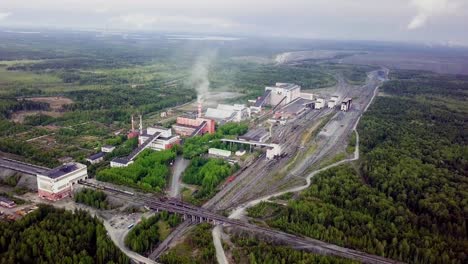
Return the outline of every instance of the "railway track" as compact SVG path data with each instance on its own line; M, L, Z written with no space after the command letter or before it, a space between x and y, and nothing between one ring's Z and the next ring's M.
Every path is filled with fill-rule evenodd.
M309 251L314 253L341 257L359 261L363 263L382 264L394 264L399 262L378 256L342 247L318 240L302 237L276 230L263 227L222 216L205 209L188 204L172 198L167 198L162 196L156 197L148 197L136 194L128 191L124 191L111 187L91 183L84 181L79 181L80 184L93 188L99 189L125 197L129 201L136 202L140 202L153 210L163 210L172 213L180 214L186 217L193 217L201 222L204 221L242 229L250 233L255 233L270 237L294 248Z

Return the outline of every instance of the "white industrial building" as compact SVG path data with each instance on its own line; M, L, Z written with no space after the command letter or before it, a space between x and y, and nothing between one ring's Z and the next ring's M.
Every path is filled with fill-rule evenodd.
M172 135L172 129L158 126L152 126L154 127L149 127L145 130L139 136L139 144L142 145L155 135L159 133L159 136L147 145L145 148L149 148L158 151L162 150L169 149L174 145L180 143L180 137L177 135Z
M276 144L269 144L271 145L267 147L266 156L266 158L271 160L272 159L281 155L282 153L282 149L280 145Z
M232 154L232 152L227 150L219 149L215 148L211 148L208 150L208 154L216 156L224 157L227 158L231 156Z
M208 108L205 114L206 118L214 119L215 121L222 122L240 122L243 120L250 118L251 114L251 110L246 105L242 104L226 105L228 104L218 104L217 108Z
M290 83L276 83L275 86L269 86L265 88L265 91L271 91L269 103L269 105L275 106L279 104L283 105L287 104L300 97L301 91L301 87L298 85Z
M87 167L86 165L74 162L70 162L62 165L56 168L46 172L42 174L38 174L37 177L38 191L39 197L49 200L55 201L72 195L72 186L80 180L84 180L88 178L87 171Z
M126 167L133 163L133 160L130 160L125 157L116 157L118 158L114 158L110 163L110 167L114 168L116 167L120 168L121 167Z
M318 98L315 103L315 109L321 109L325 107L325 100L322 98Z

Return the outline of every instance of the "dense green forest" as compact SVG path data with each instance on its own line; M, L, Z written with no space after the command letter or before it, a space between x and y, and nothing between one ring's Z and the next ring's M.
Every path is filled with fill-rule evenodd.
M314 264L346 264L359 263L350 260L329 256L316 255L284 246L277 246L266 243L255 238L250 237L247 235L236 235L231 237L231 241L233 242L234 246L232 253L235 263L245 263L254 264L258 263L281 264L289 263Z
M207 153L209 148L218 148L225 149L228 147L224 144L218 139L224 138L233 137L245 134L248 130L248 125L243 123L226 123L225 125L219 126L214 134L206 134L202 136L196 136L188 138L184 141L183 150L183 154L185 158L191 159L202 154Z
M91 263L129 263L128 259L112 242L106 235L106 231L102 223L95 218L91 217L87 212L79 210L71 212L53 208L49 206L41 205L37 210L29 214L22 219L11 223L0 222L0 263L9 263L13 264L20 263Z
M189 184L200 185L201 189L195 194L195 199L203 199L209 197L214 194L216 187L227 177L235 172L239 168L235 166L232 166L227 162L221 159L208 159L196 157L192 159L190 164L184 172L182 177L182 181Z
M215 249L213 242L211 231L212 227L209 223L203 223L194 227L187 235L184 241L168 251L168 252L160 257L159 261L164 264L204 264L217 263Z
M169 214L166 212L161 212L147 219L143 218L136 226L134 226L125 238L125 245L133 251L137 252L141 254L150 251L161 241L165 239L165 235L170 232L170 229L174 228L182 221L180 217L174 214ZM164 228L169 230L161 230ZM166 224L168 226L162 226Z
M84 188L78 192L74 194L74 198L75 202L85 204L89 206L91 206L98 209L110 209L110 206L107 200L107 196L103 191Z
M365 114L358 127L361 140L361 158L358 164L341 166L324 172L313 178L311 187L304 191L297 200L290 200L287 207L277 206L262 204L250 210L256 217L265 212L271 212L264 220L270 225L286 231L309 236L345 246L412 263L466 263L468 259L468 235L467 231L468 205L467 150L468 128L468 112L465 106L468 90L468 81L466 77L450 76L416 72L398 72L381 88L384 96L380 95Z
M145 150L139 154L135 162L127 167L117 168L109 168L101 170L97 172L97 180L115 183L115 184L124 185L141 189L147 191L154 191L159 192L166 186L166 182L170 173L170 171L168 167L170 162L174 160L176 156L176 150L174 149L159 151Z

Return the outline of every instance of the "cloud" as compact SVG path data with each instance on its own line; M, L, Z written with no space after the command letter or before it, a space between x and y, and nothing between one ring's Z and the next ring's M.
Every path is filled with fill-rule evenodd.
M444 15L456 12L457 8L459 8L460 4L459 0L411 0L409 4L417 9L417 13L412 19L408 25L408 29L412 30L420 28L426 25L427 21L434 16Z
M112 22L128 27L135 27L139 29L150 29L154 27L178 26L182 27L187 26L207 26L219 28L228 28L234 26L234 23L224 19L205 17L174 16L147 15L140 13L136 13L132 14L127 14L112 18Z
M3 20L7 18L12 14L8 12L0 12L0 20Z

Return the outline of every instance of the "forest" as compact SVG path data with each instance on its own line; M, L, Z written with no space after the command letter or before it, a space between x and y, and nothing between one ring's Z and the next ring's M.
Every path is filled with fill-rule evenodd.
M221 159L214 159L212 158L208 159L196 157L192 159L190 164L184 172L182 176L182 180L184 183L198 185L202 188L193 196L197 199L203 200L213 195L215 191L217 186L227 177L235 172L239 168L236 166L232 166L227 162Z
M159 261L164 264L213 264L217 263L216 254L211 232L212 226L207 223L203 223L194 227L194 229L190 231L182 243L180 243L163 255L161 256Z
M140 222L135 226L130 231L125 238L125 245L133 251L143 254L152 250L161 241L163 241L172 228L174 228L182 221L180 217L174 214L169 214L166 212L162 212L154 215L146 219L142 218ZM163 228L168 229L163 231Z
M40 205L38 209L18 221L10 223L0 222L0 263L10 264L25 263L97 263L101 264L110 263L129 263L129 259L117 248L107 236L105 228L99 220L90 216L87 212L80 210L72 212L61 209L56 209L50 206Z
M107 196L103 191L84 188L83 189L79 191L74 194L74 198L75 202L80 203L99 209L110 209L110 205L107 200Z
M174 149L159 151L145 150L139 154L134 163L129 165L128 167L116 168L109 168L98 171L96 178L98 180L137 188L146 191L150 191L161 192L166 185L166 182L170 174L169 165L176 157L176 150Z
M381 92L386 96L379 96L364 115L358 127L361 140L361 158L358 163L331 169L313 178L311 187L304 191L297 200L290 200L287 207L264 209L270 205L262 204L252 210L254 216L261 216L261 210L273 213L264 219L269 225L286 231L304 235L375 254L411 263L466 263L468 259L468 237L466 220L468 216L468 191L467 165L468 113L464 107L468 90L467 78L419 72L397 72L392 75L392 80L383 85Z
M234 246L231 250L235 263L244 263L255 264L259 263L280 264L290 263L313 264L356 264L360 262L353 261L336 257L312 254L301 250L295 250L289 247L269 244L257 238L251 237L249 235L241 234L232 236L231 240Z

